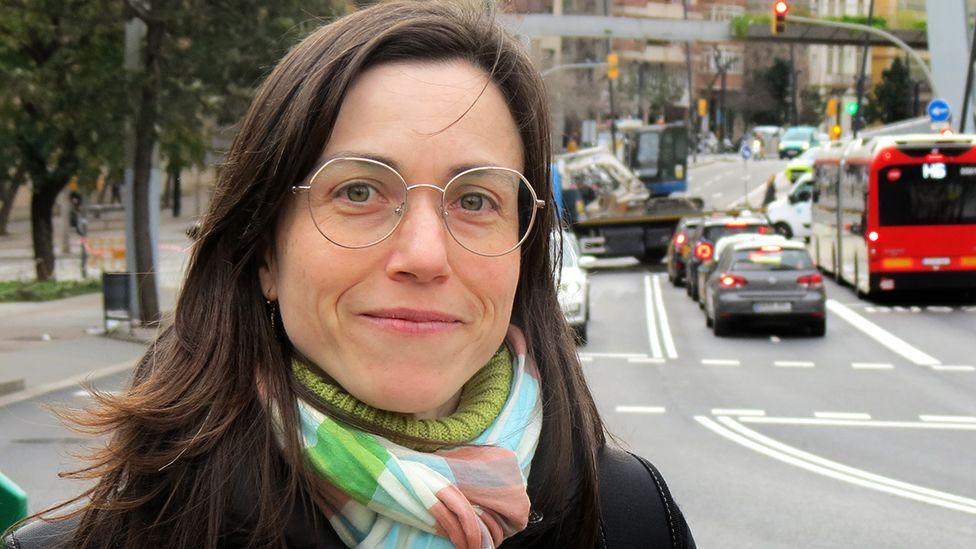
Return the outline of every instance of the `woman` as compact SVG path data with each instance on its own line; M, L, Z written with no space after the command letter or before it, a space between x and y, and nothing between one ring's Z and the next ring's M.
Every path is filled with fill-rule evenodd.
M316 31L287 54L262 85L231 147L191 260L173 322L149 349L124 396L100 396L101 408L80 422L95 432L112 432L110 445L77 477L98 479L71 522L29 525L16 534L23 544L50 536L80 547L552 547L637 546L658 535L668 547L692 544L681 516L653 468L628 454L609 448L556 298L549 248L554 225L549 174L549 122L541 79L519 47L486 13L439 2L386 3L357 12Z

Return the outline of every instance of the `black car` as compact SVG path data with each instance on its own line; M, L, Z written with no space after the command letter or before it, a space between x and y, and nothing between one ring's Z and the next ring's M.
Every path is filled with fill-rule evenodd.
M676 286L681 284L685 276L685 268L686 258L690 255L691 247L689 239L696 229L701 223L703 219L699 217L686 217L681 220L675 229L671 244L668 247L666 261L669 281Z
M714 246L718 239L724 236L746 233L771 234L773 230L764 218L754 217L728 217L706 218L697 228L693 234L691 249L685 263L685 284L688 295L694 300L698 301L698 268L703 262L711 259L714 253Z

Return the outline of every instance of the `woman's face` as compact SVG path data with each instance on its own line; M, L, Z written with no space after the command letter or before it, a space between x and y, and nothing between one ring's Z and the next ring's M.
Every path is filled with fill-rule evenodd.
M448 232L439 213L441 192L422 187L409 191L409 208L393 235L376 245L360 249L344 249L325 239L316 228L305 202L305 195L294 195L277 228L275 244L259 274L266 298L278 301L287 336L298 350L359 400L377 408L427 417L442 416L454 411L462 385L487 362L503 341L510 320L520 267L519 250L500 257L481 257L461 247ZM442 188L460 166L498 166L523 171L522 143L514 120L497 85L491 84L480 94L488 77L483 71L464 61L445 62L398 62L379 65L364 72L348 91L322 159L337 155L385 159L409 184L430 183Z

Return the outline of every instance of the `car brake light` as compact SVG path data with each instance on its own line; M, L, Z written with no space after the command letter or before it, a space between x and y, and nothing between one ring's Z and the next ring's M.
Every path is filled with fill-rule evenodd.
M759 226L758 231L759 234L767 234L768 232L768 227L764 226Z
M699 243L695 249L695 256L699 259L705 261L712 257L713 250L711 245L707 243Z
M682 246L686 239L686 236L684 232L679 232L675 237L675 245L678 246Z
M818 273L802 276L797 279L797 284L802 288L823 288L823 277Z
M727 288L741 287L746 285L747 283L746 279L740 276L726 273L722 273L719 277L719 281L721 286Z

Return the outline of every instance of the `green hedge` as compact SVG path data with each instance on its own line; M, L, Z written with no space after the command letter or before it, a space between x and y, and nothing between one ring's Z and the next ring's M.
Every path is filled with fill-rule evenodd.
M41 301L46 301L101 291L101 281L97 279L86 279L84 280L50 281L39 282L35 281L0 281L0 302Z

